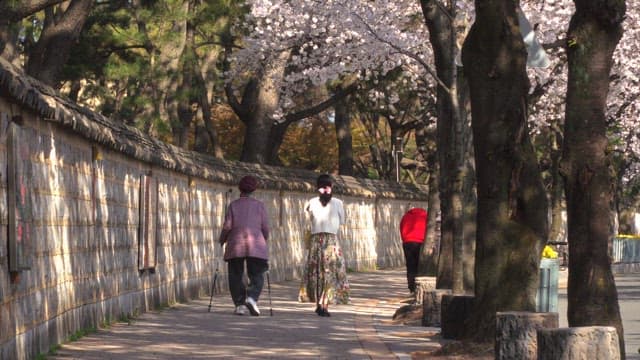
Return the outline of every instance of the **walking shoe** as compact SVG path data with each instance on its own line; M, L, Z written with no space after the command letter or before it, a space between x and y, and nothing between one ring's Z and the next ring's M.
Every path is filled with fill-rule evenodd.
M237 305L234 311L234 314L239 315L245 315L247 310L247 307L244 305Z
M249 297L247 297L246 302L245 304L252 316L258 316L260 315L260 311L255 300L253 298Z

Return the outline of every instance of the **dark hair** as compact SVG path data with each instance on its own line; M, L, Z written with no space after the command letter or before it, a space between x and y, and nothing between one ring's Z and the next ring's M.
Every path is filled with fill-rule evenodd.
M317 181L317 187L315 188L319 189L326 186L332 187L332 181L330 175L326 174L321 174L323 175L318 176Z
M332 183L330 175L326 174L321 174L317 179L317 184L316 189L319 189L325 187L332 187ZM328 204L332 197L332 193L321 193L319 196L320 201L323 207L327 205Z

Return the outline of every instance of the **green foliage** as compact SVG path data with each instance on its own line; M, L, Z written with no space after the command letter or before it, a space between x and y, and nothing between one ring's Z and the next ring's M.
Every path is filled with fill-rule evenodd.
M221 75L218 70L219 62L216 57L220 52L223 35L227 36L232 22L246 13L246 6L240 2L221 0L195 3L193 7L188 8L183 0L170 0L162 2L146 1L134 5L128 2L101 3L96 6L87 23L71 59L64 72L64 78L68 83L77 82L82 86L77 101L111 118L131 124L166 141L173 140L171 122L177 116L168 101L190 100L198 97L202 87L183 89L175 88L184 70L193 68L201 70L209 84L204 84L204 91L221 91ZM185 51L185 27L188 22L196 27L195 52ZM37 37L38 21L26 29L31 37ZM218 98L224 96L221 92L209 97ZM183 69L180 64L189 65Z
M211 122L217 131L218 141L226 159L237 160L241 156L244 126L224 103L227 98L223 90L222 57L224 45L242 46L236 36L253 26L244 19L249 7L246 3L233 0L215 0L203 2L186 2L180 0L134 2L122 1L96 3L73 50L73 54L62 74L64 86L60 89L74 100L116 121L122 121L166 142L173 142L178 120L175 103L193 105L204 90L212 110ZM336 170L338 160L335 127L324 115L289 127L279 154L282 165L331 172ZM385 178L373 163L369 148L372 143L387 152L390 148L387 129L381 137L373 137L355 118L352 126L353 150L358 176ZM21 37L26 48L37 41L42 30L44 15L43 11L21 22ZM180 86L193 69L203 76L204 84L185 87ZM195 38L191 47L187 47L185 33L187 23L195 28ZM388 78L374 80L385 86L401 78L400 70L391 73ZM412 137L406 132L405 155L411 157L415 147ZM368 104L358 109L362 112L380 111L376 104ZM203 125L203 118L197 118L189 125L191 134L195 133L195 124ZM403 99L414 99L408 88L401 92ZM396 115L391 111L380 114L383 118ZM404 102L400 107L403 111L413 106ZM193 135L189 135L193 144Z

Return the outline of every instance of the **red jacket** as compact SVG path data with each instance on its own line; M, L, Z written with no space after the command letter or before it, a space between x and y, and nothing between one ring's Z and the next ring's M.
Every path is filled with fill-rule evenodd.
M400 230L402 241L403 243L410 242L422 243L424 241L427 224L428 215L426 210L422 208L412 208L405 213L402 218L400 224Z

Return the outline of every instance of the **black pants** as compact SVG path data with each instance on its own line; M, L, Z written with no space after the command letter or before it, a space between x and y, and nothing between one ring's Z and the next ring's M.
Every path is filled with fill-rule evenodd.
M415 292L416 286L415 279L416 275L417 277L420 254L422 243L408 242L403 243L403 249L405 258L406 268L406 272L408 287L411 292Z
M268 269L268 264L267 260L253 257L247 257L245 258L236 258L228 260L228 278L230 293L235 306L245 304L247 296L252 298L257 302L260 296L264 283L264 274ZM245 286L243 279L244 274L245 261L248 275L248 286Z

